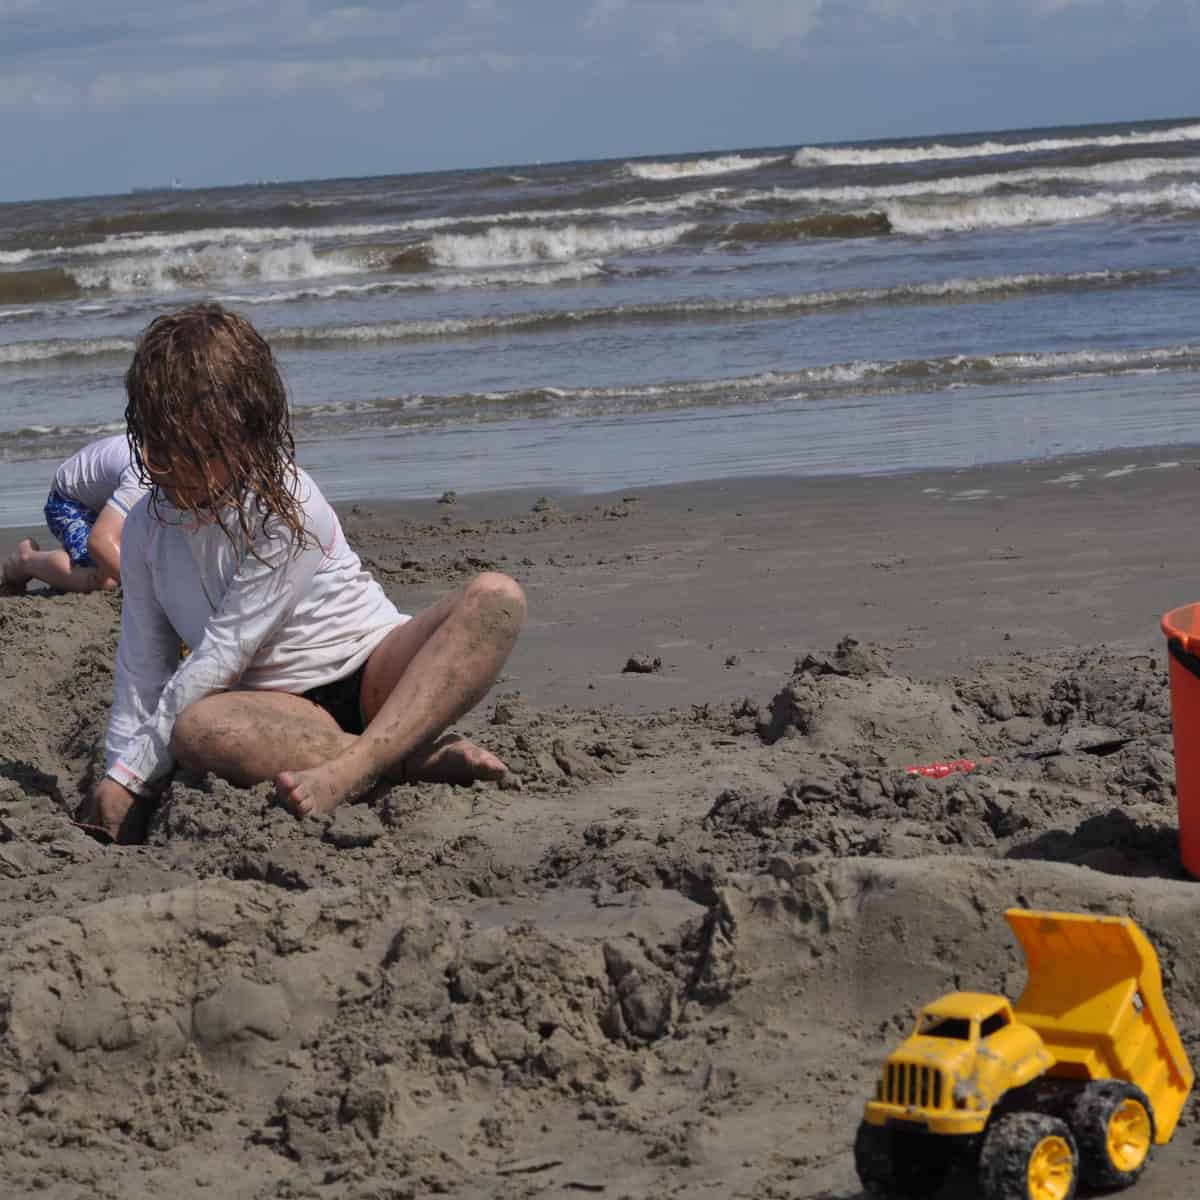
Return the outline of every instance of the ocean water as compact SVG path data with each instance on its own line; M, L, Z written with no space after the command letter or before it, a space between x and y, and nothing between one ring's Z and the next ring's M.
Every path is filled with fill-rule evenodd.
M333 498L439 496L442 491L524 487L585 491L748 474L862 473L1035 458L1104 449L1200 442L1200 119L936 136L848 145L810 145L399 176L161 191L0 205L0 526L36 524L54 463L90 439L123 428L123 375L139 331L160 311L202 298L243 310L274 346L290 389L300 458Z

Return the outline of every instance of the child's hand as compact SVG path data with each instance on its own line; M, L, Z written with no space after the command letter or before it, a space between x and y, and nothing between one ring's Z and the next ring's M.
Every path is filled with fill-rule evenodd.
M145 815L141 810L146 806L139 803L140 798L116 781L106 776L96 786L80 807L76 821L85 831L103 841L126 843L141 841L144 835Z

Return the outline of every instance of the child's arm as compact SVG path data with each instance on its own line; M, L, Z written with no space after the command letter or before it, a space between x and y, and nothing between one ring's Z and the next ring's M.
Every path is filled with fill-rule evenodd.
M149 524L146 513L141 511L124 529L125 544L121 630L116 664L113 702L105 740L107 773L112 775L112 769L159 703L163 689L175 670L178 662L178 639L155 596L147 555ZM117 773L114 780L136 794L149 789L129 785L133 781Z
M191 704L210 695L234 688L263 645L290 616L299 598L307 593L325 556L323 545L331 542L332 530L320 529L326 537L308 537L302 548L294 552L292 537L272 518L270 523L278 532L269 534L261 521L253 544L254 554L246 551L217 608L207 622L204 636L164 684L160 679L153 709L143 708L143 722L117 745L110 723L108 776L135 793L147 794L171 769L170 738L179 715ZM139 591L132 562L127 559L123 575L122 650L125 646L125 612L131 611ZM123 670L118 656L117 695L121 695ZM136 628L142 628L140 618L131 619ZM336 523L336 516L328 509L328 520Z
M120 581L121 539L125 522L131 511L148 494L149 486L142 483L136 468L131 463L122 473L114 491L96 519L89 536L88 552L98 569L102 584L107 579Z
M101 578L120 579L120 540L127 513L110 502L102 509L93 526L88 541L88 553L98 569Z

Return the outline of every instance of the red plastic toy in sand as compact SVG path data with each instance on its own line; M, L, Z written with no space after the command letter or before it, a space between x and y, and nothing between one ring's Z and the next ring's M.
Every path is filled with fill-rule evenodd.
M932 762L927 764L906 766L904 770L908 774L937 779L943 778L953 773L968 773L976 769L980 764L993 761L989 758L975 760L963 758L953 760Z

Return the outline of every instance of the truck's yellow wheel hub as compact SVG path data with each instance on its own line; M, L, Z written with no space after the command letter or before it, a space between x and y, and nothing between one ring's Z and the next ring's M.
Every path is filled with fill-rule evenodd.
M1029 1200L1064 1200L1070 1192L1074 1174L1074 1159L1070 1145L1064 1138L1057 1136L1047 1136L1038 1143L1030 1156L1027 1175Z
M1143 1105L1134 1098L1126 1098L1109 1120L1107 1131L1107 1149L1112 1165L1122 1172L1131 1172L1140 1167L1149 1153L1152 1135L1149 1115Z

